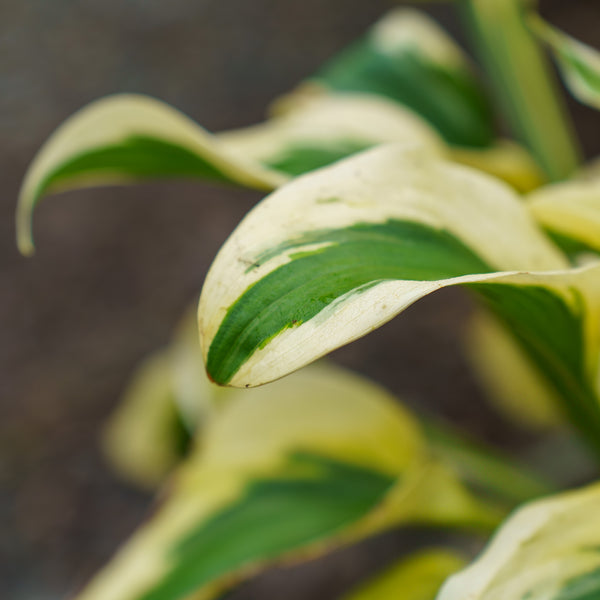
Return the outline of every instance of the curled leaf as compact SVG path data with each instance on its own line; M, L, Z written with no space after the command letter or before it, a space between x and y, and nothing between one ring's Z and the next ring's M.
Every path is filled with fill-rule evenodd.
M595 386L600 326L600 265L594 264L583 270L568 270L567 260L541 232L518 197L497 180L433 157L413 147L380 147L299 178L275 192L250 212L220 251L206 279L199 306L201 341L209 375L218 383L242 387L260 385L292 371L382 325L424 295L450 285L467 285L505 322L533 362L562 398L561 408L595 440L600 429L600 410Z
M265 190L271 190L286 179L282 176L242 157L233 156L212 136L189 118L163 102L142 95L115 95L98 100L78 111L60 126L39 151L27 172L19 196L17 215L17 241L22 254L32 254L34 249L31 232L32 213L39 200L47 194L68 189L104 185L123 184L150 178L169 177L199 178L210 181L233 183Z

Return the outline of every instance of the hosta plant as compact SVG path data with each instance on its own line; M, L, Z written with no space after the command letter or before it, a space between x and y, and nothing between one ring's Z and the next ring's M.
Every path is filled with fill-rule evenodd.
M267 121L241 130L211 134L173 108L144 96L122 95L101 99L69 118L44 145L25 176L17 213L18 246L32 254L31 218L36 202L50 193L87 186L133 183L155 177L184 177L262 189L269 195L247 214L219 252L204 282L197 315L186 315L170 346L150 358L139 370L105 433L106 452L120 474L148 488L165 484L161 507L78 597L84 600L175 600L181 598L215 598L269 565L300 562L391 528L412 524L458 529L485 537L501 526L481 558L457 574L469 560L464 549L436 548L409 555L345 597L349 599L582 600L600 597L600 492L596 483L577 491L558 493L559 478L549 482L498 452L467 440L447 426L408 411L384 389L358 375L317 359L381 326L421 298L448 286L461 286L479 305L468 332L468 352L477 375L501 408L514 419L533 428L568 428L600 459L600 177L597 168L582 166L576 142L541 48L549 45L574 96L594 107L600 106L600 59L597 52L560 32L534 13L533 3L516 0L463 0L458 3L480 61L479 70L439 26L417 11L397 8L290 93L274 101ZM499 121L514 138L496 136ZM532 501L501 524L513 508Z

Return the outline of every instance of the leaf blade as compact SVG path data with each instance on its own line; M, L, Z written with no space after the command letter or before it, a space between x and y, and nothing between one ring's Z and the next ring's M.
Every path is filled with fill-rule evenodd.
M272 189L285 180L282 176L251 162L231 155L209 134L193 121L168 105L146 96L123 94L97 100L73 115L58 128L39 151L26 173L19 195L16 219L18 247L24 255L32 254L34 250L31 231L31 219L36 204L45 194L66 189L103 185L121 184L150 177L192 177L221 182L225 181L266 190Z
M465 570L451 577L441 590L438 600L456 600L468 597L479 600L501 597L558 600L582 600L595 597L600 591L600 555L598 551L598 505L600 501L600 488L595 484L577 491L560 494L528 505L511 516L495 536L480 558Z

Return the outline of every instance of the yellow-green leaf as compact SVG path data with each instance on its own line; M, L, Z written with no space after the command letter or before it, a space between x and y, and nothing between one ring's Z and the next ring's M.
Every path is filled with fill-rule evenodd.
M567 86L575 97L582 102L596 109L600 109L600 52L564 33L543 20L537 15L531 15L530 24L535 32L551 49Z
M242 157L232 155L212 136L193 121L172 107L155 99L139 95L115 95L98 100L77 112L58 128L37 154L26 175L20 192L17 216L17 237L20 250L25 254L32 254L31 219L35 205L44 195L68 189L102 185L120 184L158 177L190 177L219 182L228 182L265 190L272 189L286 179L282 176Z
M305 559L399 523L414 522L487 528L493 527L501 513L470 495L447 468L430 461L417 426L385 390L340 368L312 366L274 384L255 390L235 391L235 396L207 425L200 443L169 486L170 496L152 518L81 595L80 600L177 600L197 591L199 598L209 598L274 561Z
M560 401L555 390L537 369L531 358L506 327L489 313L478 311L471 320L466 341L467 356L476 376L489 397L499 409L517 423L537 429L546 429L555 427L564 423L564 418L559 409Z
M529 153L521 146L509 140L501 140L489 147L479 149L451 147L450 157L457 162L482 170L507 182L520 192L529 192L539 187L545 183L546 179L540 168Z
M276 379L385 323L424 295L450 285L467 285L507 324L533 362L561 397L561 406L596 445L600 428L600 409L595 385L600 327L600 264L570 272L565 256L542 233L517 195L500 182L473 170L448 163L418 149L402 146L382 146L294 180L265 199L244 219L221 250L207 276L199 307L201 339L209 376L218 383L252 387Z
M345 596L343 600L390 600L394 598L405 600L434 600L441 586L448 577L465 566L466 560L458 553L444 549L428 549L416 553L395 563L373 579L360 587L355 591Z
M385 97L408 107L431 123L449 143L462 146L485 147L493 141L494 134L492 110L468 59L457 44L433 21L424 14L412 9L395 9L385 16L364 36L332 58L308 82L309 89L339 92L361 92ZM284 98L276 107L281 110L290 105L290 98Z
M593 178L589 180L575 180L541 188L527 197L528 206L532 214L540 224L575 261L582 263L591 258L596 258L600 253L600 180Z
M600 486L596 484L581 490L560 494L531 504L519 510L503 525L481 557L468 568L450 578L439 593L438 600L590 600L600 597Z
M120 475L142 487L154 488L179 461L190 438L190 434L183 425L174 394L170 359L166 351L160 351L145 360L135 373L116 411L112 414L103 436L103 447L109 461Z

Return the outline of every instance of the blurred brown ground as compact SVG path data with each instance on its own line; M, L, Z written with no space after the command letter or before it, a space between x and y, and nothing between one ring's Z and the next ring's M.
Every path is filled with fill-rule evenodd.
M35 151L57 125L79 107L100 96L123 91L148 93L175 105L213 131L259 122L270 99L289 89L396 3L391 1L309 0L289 2L278 0L121 0L3 0L0 4L0 157L2 290L0 296L0 321L3 333L0 348L0 597L21 600L52 600L70 595L99 567L143 518L152 500L117 481L99 454L97 442L102 422L114 406L133 367L144 355L165 343L185 307L197 296L208 265L229 232L258 198L257 194L179 182L69 193L42 204L34 219L38 254L29 261L19 256L14 245L13 214L20 181ZM381 330L335 354L338 360L384 383L414 407L444 415L482 437L509 447L519 435L486 407L459 353L459 333L469 308L460 293L446 292L425 300ZM235 593L235 598L331 598L378 565L388 561L410 542L424 543L422 534L393 534L340 553L322 563L261 577ZM596 0L543 0L544 15L587 42L600 46L600 8ZM588 157L600 153L600 115L571 102ZM448 6L424 6L456 33L459 27Z

